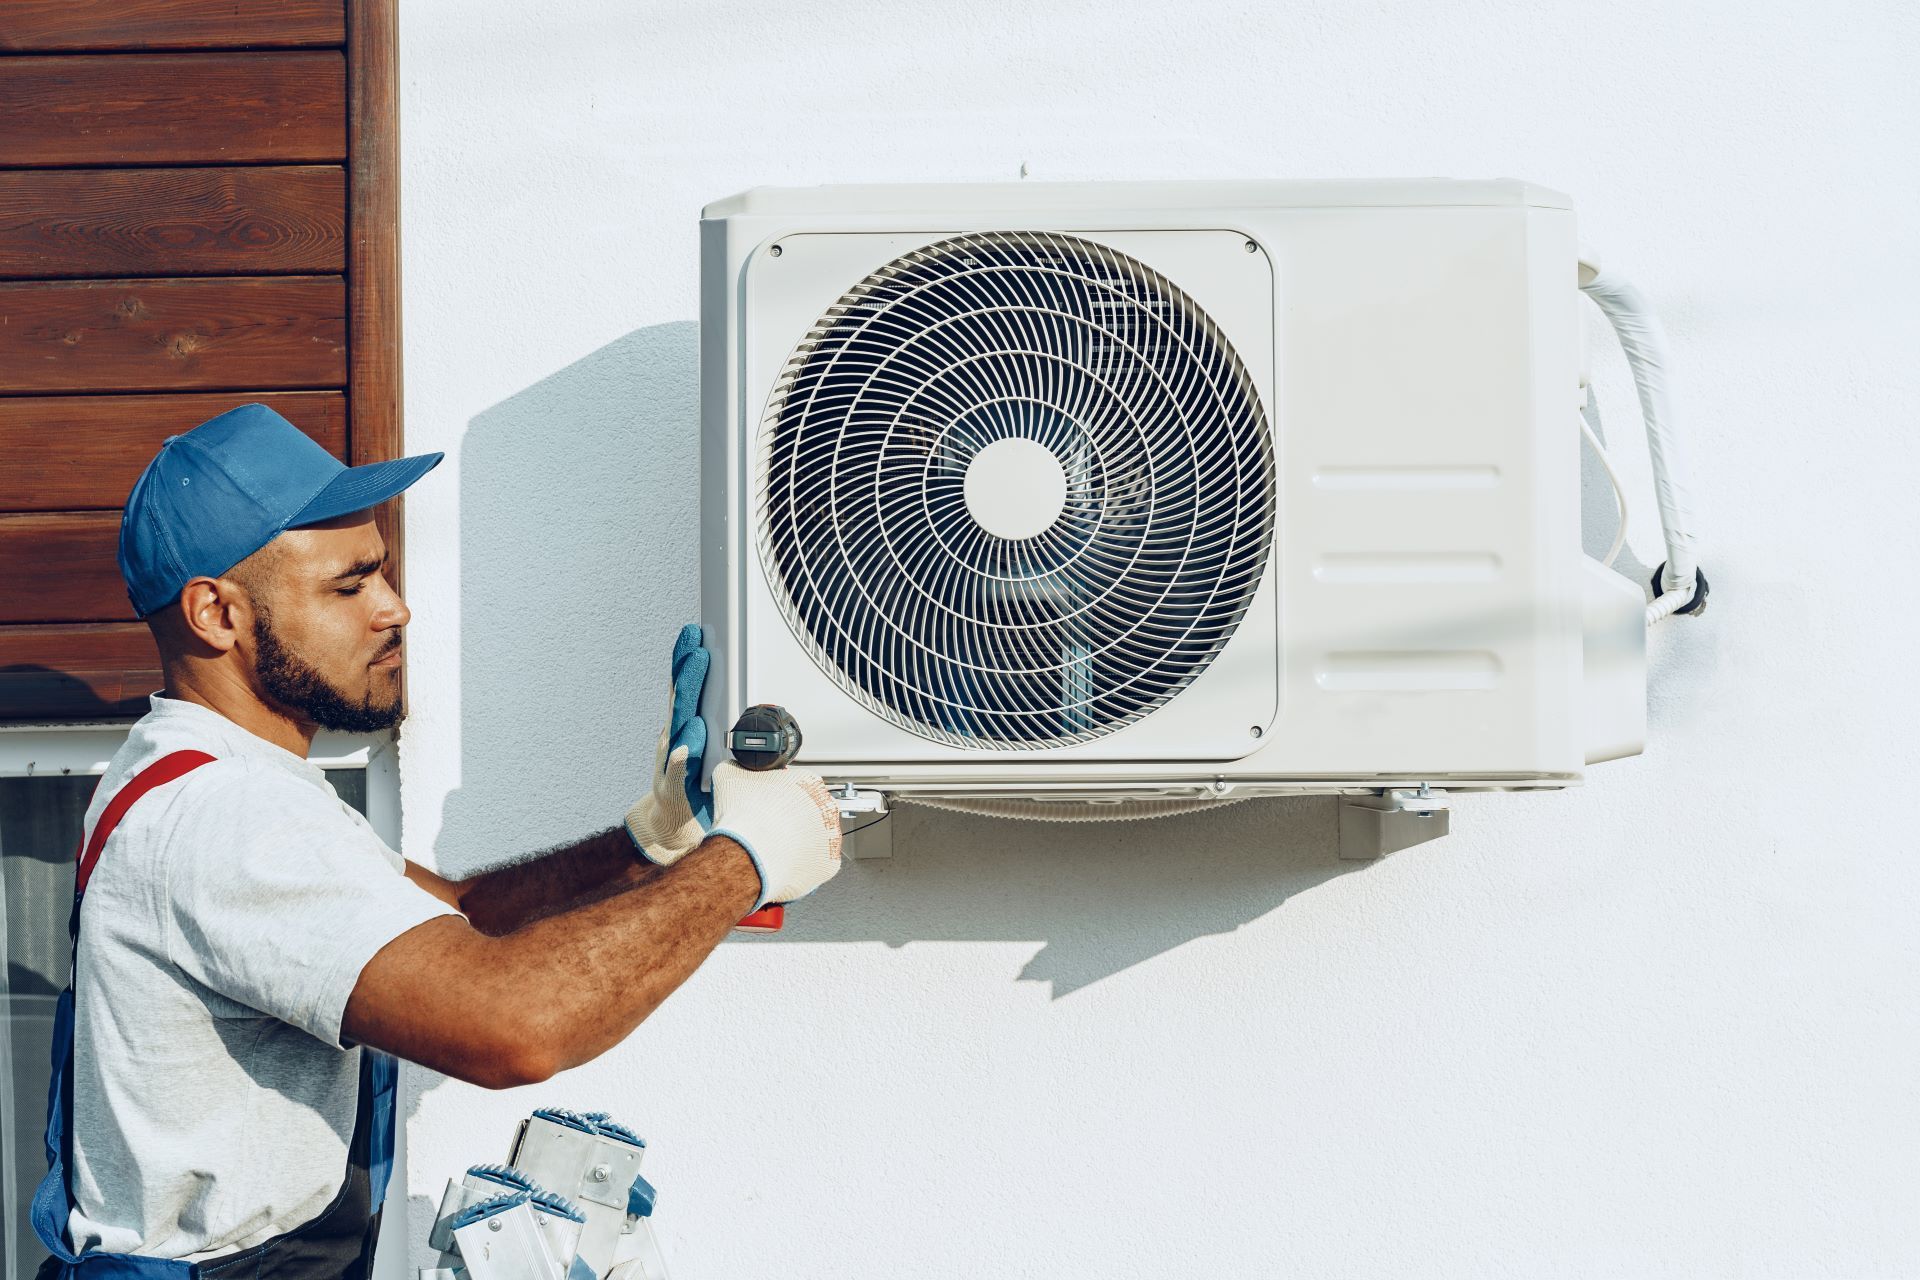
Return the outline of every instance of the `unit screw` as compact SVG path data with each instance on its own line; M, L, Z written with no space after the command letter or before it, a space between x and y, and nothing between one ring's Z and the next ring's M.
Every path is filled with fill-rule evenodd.
M610 1176L610 1168L605 1164L600 1164L593 1167L590 1175L592 1180L596 1182L606 1182Z
M1255 738L1261 738L1263 731L1260 726L1255 725L1250 728L1250 735Z
M778 257L782 255L783 250L780 245L776 244L770 247L769 252L770 256L774 257Z
M498 1216L488 1219L488 1230L496 1232L502 1230L503 1224Z
M1258 251L1258 246L1256 242L1252 240L1246 240L1244 247L1246 252L1250 253L1254 253Z

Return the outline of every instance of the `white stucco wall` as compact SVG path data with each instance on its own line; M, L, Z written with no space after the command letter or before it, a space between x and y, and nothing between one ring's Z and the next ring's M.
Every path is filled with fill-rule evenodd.
M1451 838L1363 868L1335 859L1332 801L1288 801L1134 828L1057 831L903 812L892 863L849 866L776 941L731 942L618 1052L539 1088L502 1096L415 1075L408 1179L421 1205L467 1162L500 1157L512 1120L541 1102L607 1107L646 1133L675 1277L1920 1275L1920 871L1911 810L1916 436L1917 20L1904 4L1577 4L715 4L408 0L401 14L408 445L450 455L408 498L412 717L402 734L404 852L454 873L611 824L641 783L661 710L666 645L694 611L696 220L702 202L757 183L1074 177L1518 175L1574 194L1586 240L1648 291L1667 319L1705 519L1713 611L1655 636L1650 750L1561 795L1465 798ZM1632 440L1631 389L1611 347L1594 347L1614 439ZM1626 447L1640 561L1658 561L1643 454Z

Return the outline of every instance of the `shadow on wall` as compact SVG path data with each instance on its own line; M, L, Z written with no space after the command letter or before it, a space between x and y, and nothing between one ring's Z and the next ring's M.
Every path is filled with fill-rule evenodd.
M642 328L592 353L471 419L460 452L461 786L446 797L436 854L442 871L459 876L614 824L645 780L664 699L666 655L681 623L697 612L697 324L686 322Z
M681 619L697 616L698 429L697 325L680 323L641 328L472 419L461 452L462 786L448 796L437 854L443 873L461 876L534 847L501 848L502 832L545 829L549 845L614 821L641 785L664 706L666 657ZM735 945L833 941L1043 941L1021 980L1049 983L1055 999L1201 936L1223 933L1266 915L1288 897L1356 866L1337 859L1337 802L1315 798L1242 802L1211 813L1141 822L1070 824L1014 823L904 805L895 815L894 859L852 864L828 888L791 910L784 933ZM568 825L568 813L604 815Z
M894 858L850 863L825 890L789 908L781 938L792 941L880 940L897 947L913 941L1042 940L1046 943L1019 974L1019 981L1049 983L1054 1000L1200 937L1228 933L1271 912L1290 897L1363 865L1338 858L1338 800L1318 797L1244 800L1210 812L1138 821L1018 823L903 803L892 815Z
M149 708L145 692L129 695L114 703L101 698L87 681L72 673L31 663L0 665L0 723L92 722L114 719L139 719ZM152 688L160 687L156 676Z

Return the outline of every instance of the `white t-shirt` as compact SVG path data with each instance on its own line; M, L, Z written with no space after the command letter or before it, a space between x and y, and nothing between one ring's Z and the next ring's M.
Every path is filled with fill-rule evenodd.
M109 799L147 764L180 749L199 749L216 759L138 799L109 838L86 888L77 958L70 1236L73 1247L199 1261L250 1247L316 1217L339 1192L356 1114L360 1049L341 1046L344 1007L363 967L385 944L428 919L457 912L402 876L404 862L332 788L321 769L201 705L156 694L103 775L85 817L89 834Z

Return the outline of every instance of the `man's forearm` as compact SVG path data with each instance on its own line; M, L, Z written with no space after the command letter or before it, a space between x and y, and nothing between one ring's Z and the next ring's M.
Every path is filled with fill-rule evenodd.
M692 974L753 904L760 890L759 873L743 848L728 838L714 837L653 876L645 886L544 918L486 943L491 954L472 968L472 979L447 997L474 1005L473 1012L452 1020L454 1025L485 1026L494 1039L465 1033L456 1042L417 1046L441 1059L402 1054L462 1078L487 1082L488 1058L514 1064L504 1083L530 1083L593 1059L622 1040Z
M731 839L713 836L633 893L629 891L533 924L498 942L516 952L514 969L530 980L527 989L546 993L526 1015L528 1028L553 1056L548 1065L557 1072L590 1060L619 1043L699 966L739 920L751 910L760 891L760 876L747 852Z
M388 944L365 967L343 1014L342 1035L470 1082L493 1088L534 1083L597 1056L624 1038L697 968L753 904L761 890L759 873L745 849L726 837L712 837L669 867L654 869L644 885L527 924L503 936L487 937L462 917L445 916L426 921Z
M476 929L497 937L544 918L640 886L658 875L661 869L638 857L631 837L624 827L615 827L578 841L477 875L461 883L459 907Z

